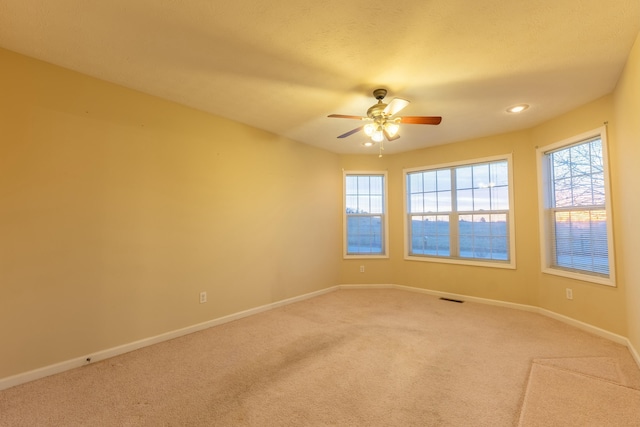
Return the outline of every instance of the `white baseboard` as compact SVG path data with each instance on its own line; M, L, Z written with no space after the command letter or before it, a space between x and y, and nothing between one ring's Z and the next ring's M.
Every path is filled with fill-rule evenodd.
M136 350L145 347L209 328L256 314L289 304L311 298L337 290L337 286L328 288L272 303L261 306L176 330L115 347L96 352L12 376L0 379L0 391L11 387L83 366Z
M368 284L363 285L353 284L343 284L336 287L339 289L389 289L394 288L397 286L390 284L374 284L366 285Z
M489 305L499 306L509 308L519 309L524 311L537 312L537 307L526 305L502 301L483 298L445 292L412 287L400 285L394 285L393 287L397 289L407 290L408 291L422 293L434 296L455 299L459 300L479 303Z
M155 344L253 315L286 305L322 295L340 289L396 289L427 294L429 295L510 308L541 314L620 344L627 346L640 369L640 355L627 338L560 314L548 310L533 306L431 290L400 285L386 284L356 285L343 284L268 304L208 321L116 347L100 351L16 375L0 379L0 391L5 389L99 361Z
M542 308L537 308L537 311L541 314L560 321L567 324L609 340L625 346L631 346L627 338L586 323L577 320Z
M638 366L640 369L640 355L638 351L638 350L635 349L631 342L627 339L627 346Z

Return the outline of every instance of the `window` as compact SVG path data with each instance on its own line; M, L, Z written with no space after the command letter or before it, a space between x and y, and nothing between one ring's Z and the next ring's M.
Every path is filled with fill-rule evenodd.
M345 234L345 257L387 257L387 252L386 183L386 173L345 172L344 186L345 202Z
M541 182L540 186L542 267L544 272L610 285L614 285L613 274L613 259L607 164L606 137L605 128L601 128L546 147L538 148L539 171Z
M511 214L510 155L497 158L482 159L469 163L405 170L406 218L405 224L407 241L405 258L409 259L470 264L511 268L515 268L515 258L513 254L513 223Z

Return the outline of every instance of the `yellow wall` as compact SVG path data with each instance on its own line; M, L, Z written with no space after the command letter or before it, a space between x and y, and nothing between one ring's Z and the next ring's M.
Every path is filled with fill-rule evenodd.
M453 144L382 157L372 156L351 156L342 158L342 167L347 170L359 170L366 168L370 170L388 170L390 247L390 260L345 260L341 265L341 283L376 283L378 271L386 272L384 282L446 292L532 305L537 305L536 287L539 256L536 247L529 246L537 238L536 229L524 220L536 212L535 198L527 195L535 195L536 188L530 177L535 171L535 160L531 153L531 146L527 132L517 132ZM515 197L517 270L512 270L404 260L404 246L403 169L441 164L505 154L511 154L513 159L514 179L517 190ZM365 273L359 273L358 265L365 265ZM532 220L538 220L536 215Z
M341 265L341 283L376 283L380 270L385 272L384 282L452 293L526 304L537 305L536 286L539 254L526 244L532 239L537 239L536 228L537 223L528 224L526 218L533 221L538 219L525 212L533 213L536 209L535 198L515 195L516 233L517 270L513 270L404 260L403 169L424 166L435 165L498 155L512 154L517 188L523 194L535 194L535 183L529 177L535 173L535 158L530 156L531 146L527 132L518 132L510 134L501 135L388 156L357 156L341 157L343 169L360 170L367 168L371 170L387 170L389 177L389 206L390 258L386 260L345 260ZM359 273L359 265L365 265L365 273Z
M0 378L56 363L337 284L340 253L341 172L337 155L47 64L0 49L0 295ZM198 302L199 291L208 291L208 304Z
M624 278L616 274L617 286L611 287L542 273L539 284L539 306L621 335L626 335L625 298ZM619 222L618 195L619 183L616 172L619 168L616 158L618 147L615 131L616 125L613 106L613 97L609 95L554 119L532 130L532 139L536 145L543 146L601 127L608 121L607 134L609 154L609 164L611 183L611 196L613 203L614 245L615 243L614 255L621 252L620 241L622 228L616 226ZM565 296L565 288L571 288L573 292L573 300L567 300ZM616 256L616 273L619 268L619 260Z
M338 284L397 284L541 307L630 338L635 348L640 348L640 289L635 257L640 251L640 233L635 214L640 208L640 123L640 43L638 39L615 93L528 130L388 156L335 155L252 128L5 51L0 49L0 310L0 378L16 374ZM486 157L512 153L513 161L517 269L513 270L403 260L403 169ZM542 274L540 268L535 149L600 126L608 120L618 284L615 288ZM390 258L375 260L342 260L342 174L341 170L387 170L389 179ZM209 303L198 304L198 292L208 291ZM564 288L572 287L575 300L565 300Z
M342 260L341 283L390 283L540 307L624 336L627 330L624 278L618 276L618 287L603 286L541 273L540 256L536 147L550 144L602 126L604 121L609 121L609 128L614 127L613 96L608 95L573 111L528 130L382 157L373 156L342 156L340 165L346 170L387 170L389 177L390 256L388 260ZM512 154L515 214L516 270L404 260L403 195L402 171L406 168L435 165L494 156ZM625 231L617 214L614 218L616 252L624 251L619 238ZM610 131L611 170L618 170L616 137ZM613 191L615 213L622 210L619 202L624 196ZM573 290L574 300L567 300L564 293L567 286ZM614 174L611 185L617 190L620 178ZM359 273L359 265L365 265L365 273Z
M614 171L618 191L614 191L616 214L616 235L618 239L618 274L623 277L626 290L627 322L628 328L627 336L636 350L640 352L640 275L639 271L640 251L640 189L640 33L637 38L625 68L614 93L614 101L616 125L615 129L617 149L613 156L618 167Z

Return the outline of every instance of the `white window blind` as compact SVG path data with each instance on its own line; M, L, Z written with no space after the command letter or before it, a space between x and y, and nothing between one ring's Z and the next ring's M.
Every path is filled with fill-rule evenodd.
M612 277L611 231L608 203L608 184L606 166L606 147L603 133L599 132L594 135L554 145L541 152L541 165L543 200L543 252L547 272L559 271L597 278L608 279Z

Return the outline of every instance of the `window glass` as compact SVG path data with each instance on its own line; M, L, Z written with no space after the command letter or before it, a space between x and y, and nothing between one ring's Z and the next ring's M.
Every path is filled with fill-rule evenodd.
M407 253L408 257L418 257L491 262L511 262L512 258L510 229L509 163L506 158L495 161L481 161L444 168L405 171L408 234ZM456 188L451 188L454 181Z
M473 187L472 167L461 167L456 169L456 181L457 189L469 189Z
M543 271L613 285L611 266L611 227L607 204L607 192L605 176L606 152L604 148L604 133L600 133L595 136L585 138L579 137L554 145L545 151L539 150L541 161L541 171L543 182L549 182L542 190L544 228L542 232L543 262Z
M344 186L345 196L345 256L377 256L386 255L386 239L385 235L386 225L385 174L345 173L345 182Z
M450 244L449 237L450 233L448 216L432 215L420 215L412 217L411 236L410 235L412 250L417 254L425 255L450 256Z

